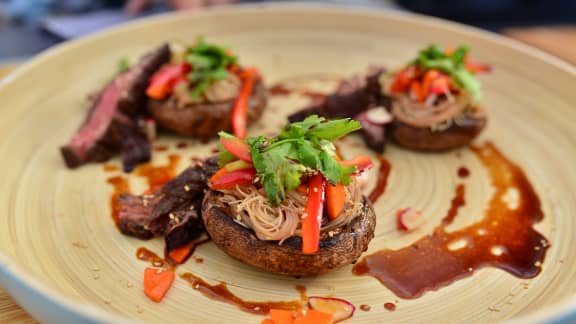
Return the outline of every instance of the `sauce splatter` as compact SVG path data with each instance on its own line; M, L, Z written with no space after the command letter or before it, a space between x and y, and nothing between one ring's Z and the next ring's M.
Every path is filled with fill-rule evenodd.
M168 182L175 177L176 170L181 158L179 155L173 154L168 156L169 162L167 165L163 165L157 166L150 164L145 164L140 166L135 169L134 174L137 176L146 178L148 184L148 188L147 193L151 193L158 190Z
M488 170L495 190L483 219L477 223L453 232L446 232L445 227L453 221L459 208L464 204L464 186L458 186L450 209L440 225L429 235L409 246L398 250L382 250L366 257L354 267L353 273L359 275L372 275L401 298L417 298L427 291L439 289L457 280L470 276L478 269L489 266L499 268L523 279L532 278L539 274L549 244L546 238L532 227L544 218L538 196L524 173L517 165L510 161L490 142L480 146L473 146L472 150ZM512 204L506 197L512 196L511 192L516 192L517 200Z
M140 260L142 261L149 262L152 266L157 267L161 267L165 265L165 260L153 252L144 247L139 247L136 253L136 257Z
M373 189L368 196L369 200L374 204L384 192L385 192L388 180L389 175L391 170L391 166L390 162L385 159L381 156L378 156L379 164L380 162L378 173L376 185Z
M384 304L384 308L389 311L395 311L396 309L396 304L389 302L388 302Z
M112 164L107 163L103 165L103 170L106 172L115 172L120 170L119 166Z
M367 312L371 310L371 306L364 304L360 305L359 308L363 311Z
M461 178L465 178L469 177L470 173L469 169L463 166L458 169L458 176Z
M183 149L187 147L189 145L185 142L179 142L176 144L176 148L181 149Z
M110 198L110 202L112 217L117 227L119 226L119 214L120 210L119 199L120 194L129 192L130 190L129 183L127 178L122 176L115 176L107 179L107 183L113 185L113 190L112 194Z
M264 315L269 313L270 309L297 310L302 308L302 302L298 300L288 301L267 301L261 302L245 301L232 293L227 287L226 283L222 282L216 285L211 285L200 278L191 273L184 273L179 276L188 282L193 288L197 290L205 296L211 299L227 303L236 306L241 310L250 313Z

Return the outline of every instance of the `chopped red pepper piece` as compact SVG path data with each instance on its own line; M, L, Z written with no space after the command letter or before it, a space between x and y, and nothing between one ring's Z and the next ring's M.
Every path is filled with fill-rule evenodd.
M232 126L234 134L240 139L244 139L246 136L246 130L248 110L250 100L253 90L255 82L259 77L259 72L254 68L248 68L240 72L240 77L242 81L242 86L239 94L235 101L232 111Z
M250 146L240 139L235 137L220 137L220 144L228 151L238 158L242 160L247 162L252 163L250 152Z
M313 254L317 252L319 248L320 238L320 230L323 212L324 200L325 200L326 182L321 174L318 174L311 177L309 181L309 187L307 201L305 211L306 214L302 222L302 254Z
M182 64L170 65L165 66L155 73L150 80L150 83L146 91L147 96L154 99L163 99L172 92L175 85L181 81L185 80L185 74L191 70L190 64L182 63Z
M353 173L355 175L359 174L372 168L373 167L373 163L370 158L367 157L363 155L358 155L353 158L349 160L343 161L339 161L340 164L344 166L355 166L357 170Z
M251 168L238 170L229 172L227 171L222 174L216 174L210 179L211 189L227 189L232 188L237 185L248 184L252 182L256 176L256 171L252 166ZM220 170L226 170L224 168ZM218 177L215 176L218 175Z

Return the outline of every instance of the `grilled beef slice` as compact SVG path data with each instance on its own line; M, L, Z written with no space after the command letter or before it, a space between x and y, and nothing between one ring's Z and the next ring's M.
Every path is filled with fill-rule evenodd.
M70 168L76 168L88 162L102 162L119 153L123 154L124 169L129 172L135 164L150 160L150 145L144 134L138 127L136 121L136 116L144 106L146 98L145 91L149 78L161 65L170 59L170 50L168 45L164 45L142 57L139 62L128 70L116 76L96 97L84 123L61 150L66 165Z
M295 122L300 121L313 114L319 115L329 119L344 118L351 118L356 119L361 123L363 127L360 131L368 147L380 153L384 151L386 139L385 134L385 126L372 124L366 118L365 111L374 106L386 105L387 99L382 96L380 86L379 79L384 71L383 67L373 66L368 69L369 70L364 80L356 76L346 80L343 80L335 92L327 97L325 101L319 105L312 106L304 109L293 114L288 117L290 122Z
M124 234L143 239L149 239L156 236L164 236L168 252L189 242L203 232L203 226L200 216L201 204L207 184L207 180L218 168L216 159L212 158L202 162L198 161L195 165L188 168L157 192L151 195L140 196L128 194L121 195L119 199L120 207L120 229Z

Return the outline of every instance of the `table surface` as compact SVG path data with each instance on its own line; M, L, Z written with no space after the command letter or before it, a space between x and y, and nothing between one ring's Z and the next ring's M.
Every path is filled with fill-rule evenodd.
M565 60L566 61L576 65L576 46L566 46L566 44L576 44L576 26L560 26L556 27L545 27L513 28L502 30L503 34L542 49ZM0 323L37 323L22 308L17 305L7 293L0 289ZM0 66L0 79L5 76L17 67L17 63L4 66Z

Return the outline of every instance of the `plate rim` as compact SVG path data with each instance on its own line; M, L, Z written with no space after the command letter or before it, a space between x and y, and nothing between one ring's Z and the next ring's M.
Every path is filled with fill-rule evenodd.
M363 15L413 23L454 30L512 50L531 57L559 70L576 76L576 66L560 58L532 46L502 35L475 27L435 17L408 12L354 6L350 5L301 2L286 3L240 4L202 9L189 12L172 12L148 17L105 29L80 38L64 42L48 49L35 56L0 81L0 92L30 70L55 56L99 39L108 37L115 33L138 28L142 25L160 24L184 17L220 14L241 14L249 12L302 11L346 15ZM21 303L12 289L26 290L43 300L45 306L64 311L67 318L97 323L104 322L134 322L135 320L108 311L91 303L82 303L74 300L57 289L48 286L31 274L15 260L0 250L0 282L12 282L14 286L4 284L2 288L30 314L34 316L37 312ZM538 322L559 323L576 319L576 294L565 298L559 302L528 314L507 320L508 323L533 323Z

